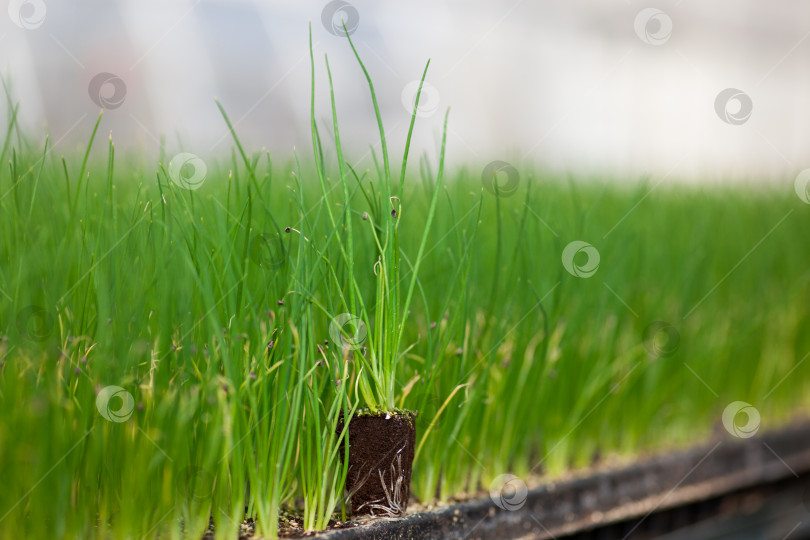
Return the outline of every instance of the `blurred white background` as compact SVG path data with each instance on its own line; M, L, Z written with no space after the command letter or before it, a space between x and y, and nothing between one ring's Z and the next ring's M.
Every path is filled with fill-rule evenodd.
M213 99L219 97L249 150L269 149L276 161L287 161L296 147L301 155L310 157L308 24L311 20L316 64L317 119L327 139L330 116L324 54L328 56L335 84L339 120L351 163L371 168L368 144L377 145L376 127L365 82L346 41L330 22L346 18L359 53L366 62L376 86L392 154L400 154L409 120L409 83L420 78L426 59L431 58L424 107L417 122L415 150L436 158L445 109L451 107L448 152L449 164L477 169L496 158L527 166L620 179L650 174L662 179L709 182L735 179L790 180L810 163L810 1L786 0L774 3L744 0L656 2L554 1L381 2L377 1L328 2L87 0L71 2L12 0L7 16L0 17L0 68L20 106L20 122L38 135L48 129L60 155L84 144L99 111L99 94L109 102L100 130L110 132L119 147L156 155L160 136L165 134L169 152L183 150L204 156L227 155L232 144ZM88 90L98 73L111 73L126 85L125 95L111 83ZM728 87L744 93L718 106L715 99Z

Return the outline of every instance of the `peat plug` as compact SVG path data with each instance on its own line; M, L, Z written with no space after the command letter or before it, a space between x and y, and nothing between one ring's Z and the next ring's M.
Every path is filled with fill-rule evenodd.
M398 412L396 413L362 414L355 415L350 422L348 431L349 451L349 466L346 481L346 489L353 516L399 517L405 513L409 499L412 468L415 448L415 426L416 412ZM342 421L338 424L338 432L343 430Z

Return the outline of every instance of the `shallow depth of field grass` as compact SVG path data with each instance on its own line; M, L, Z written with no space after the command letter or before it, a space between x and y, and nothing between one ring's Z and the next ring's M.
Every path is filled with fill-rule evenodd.
M378 151L373 169L350 168L359 156L341 156L325 136L320 151L293 156L269 156L236 146L229 162L206 156L207 176L198 190L185 190L169 178L168 163L180 149L165 148L158 164L115 153L112 143L96 135L90 160L20 135L11 121L0 154L0 522L1 537L200 538L212 516L219 536L233 537L244 517L256 518L259 532L274 537L281 510L293 511L308 529L321 529L342 512L343 459L335 429L340 412L366 407L376 398L363 390L374 346L398 407L419 411L413 495L424 502L487 488L499 474L554 476L612 454L633 455L701 440L717 429L724 407L736 399L753 404L760 411L762 429L775 428L808 405L810 333L810 253L806 248L810 209L794 195L791 181L783 189L709 188L560 178L521 168L517 191L497 194L483 188L479 166L439 173L439 164L411 157L400 192L403 140L388 141L390 165ZM340 347L329 324L344 312L364 320L363 348ZM599 267L590 277L573 275L588 262L586 251L575 254L571 273L563 265L565 247L576 240L589 243L599 252ZM399 260L398 280L381 261ZM411 281L415 284L409 309L403 308ZM435 193L435 211L422 247ZM107 144L107 159L94 157Z

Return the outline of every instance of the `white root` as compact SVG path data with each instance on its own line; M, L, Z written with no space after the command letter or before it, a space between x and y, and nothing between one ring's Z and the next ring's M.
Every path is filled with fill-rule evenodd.
M365 502L353 510L357 513L364 508L368 508L370 517L398 518L404 515L407 503L402 464L402 452L408 443L397 450L395 459L390 468L390 479L386 481L386 476L383 470L378 471L380 481L385 492L385 500L381 498ZM373 468L354 487L348 494L350 498L368 481L372 472Z

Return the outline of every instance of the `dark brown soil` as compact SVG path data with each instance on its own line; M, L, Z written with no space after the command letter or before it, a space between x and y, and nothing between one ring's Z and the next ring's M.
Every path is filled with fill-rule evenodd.
M349 466L346 482L346 489L349 496L352 516L400 517L405 513L409 499L412 468L415 448L415 413L383 413L378 415L355 415L349 425ZM337 428L342 431L342 424Z

